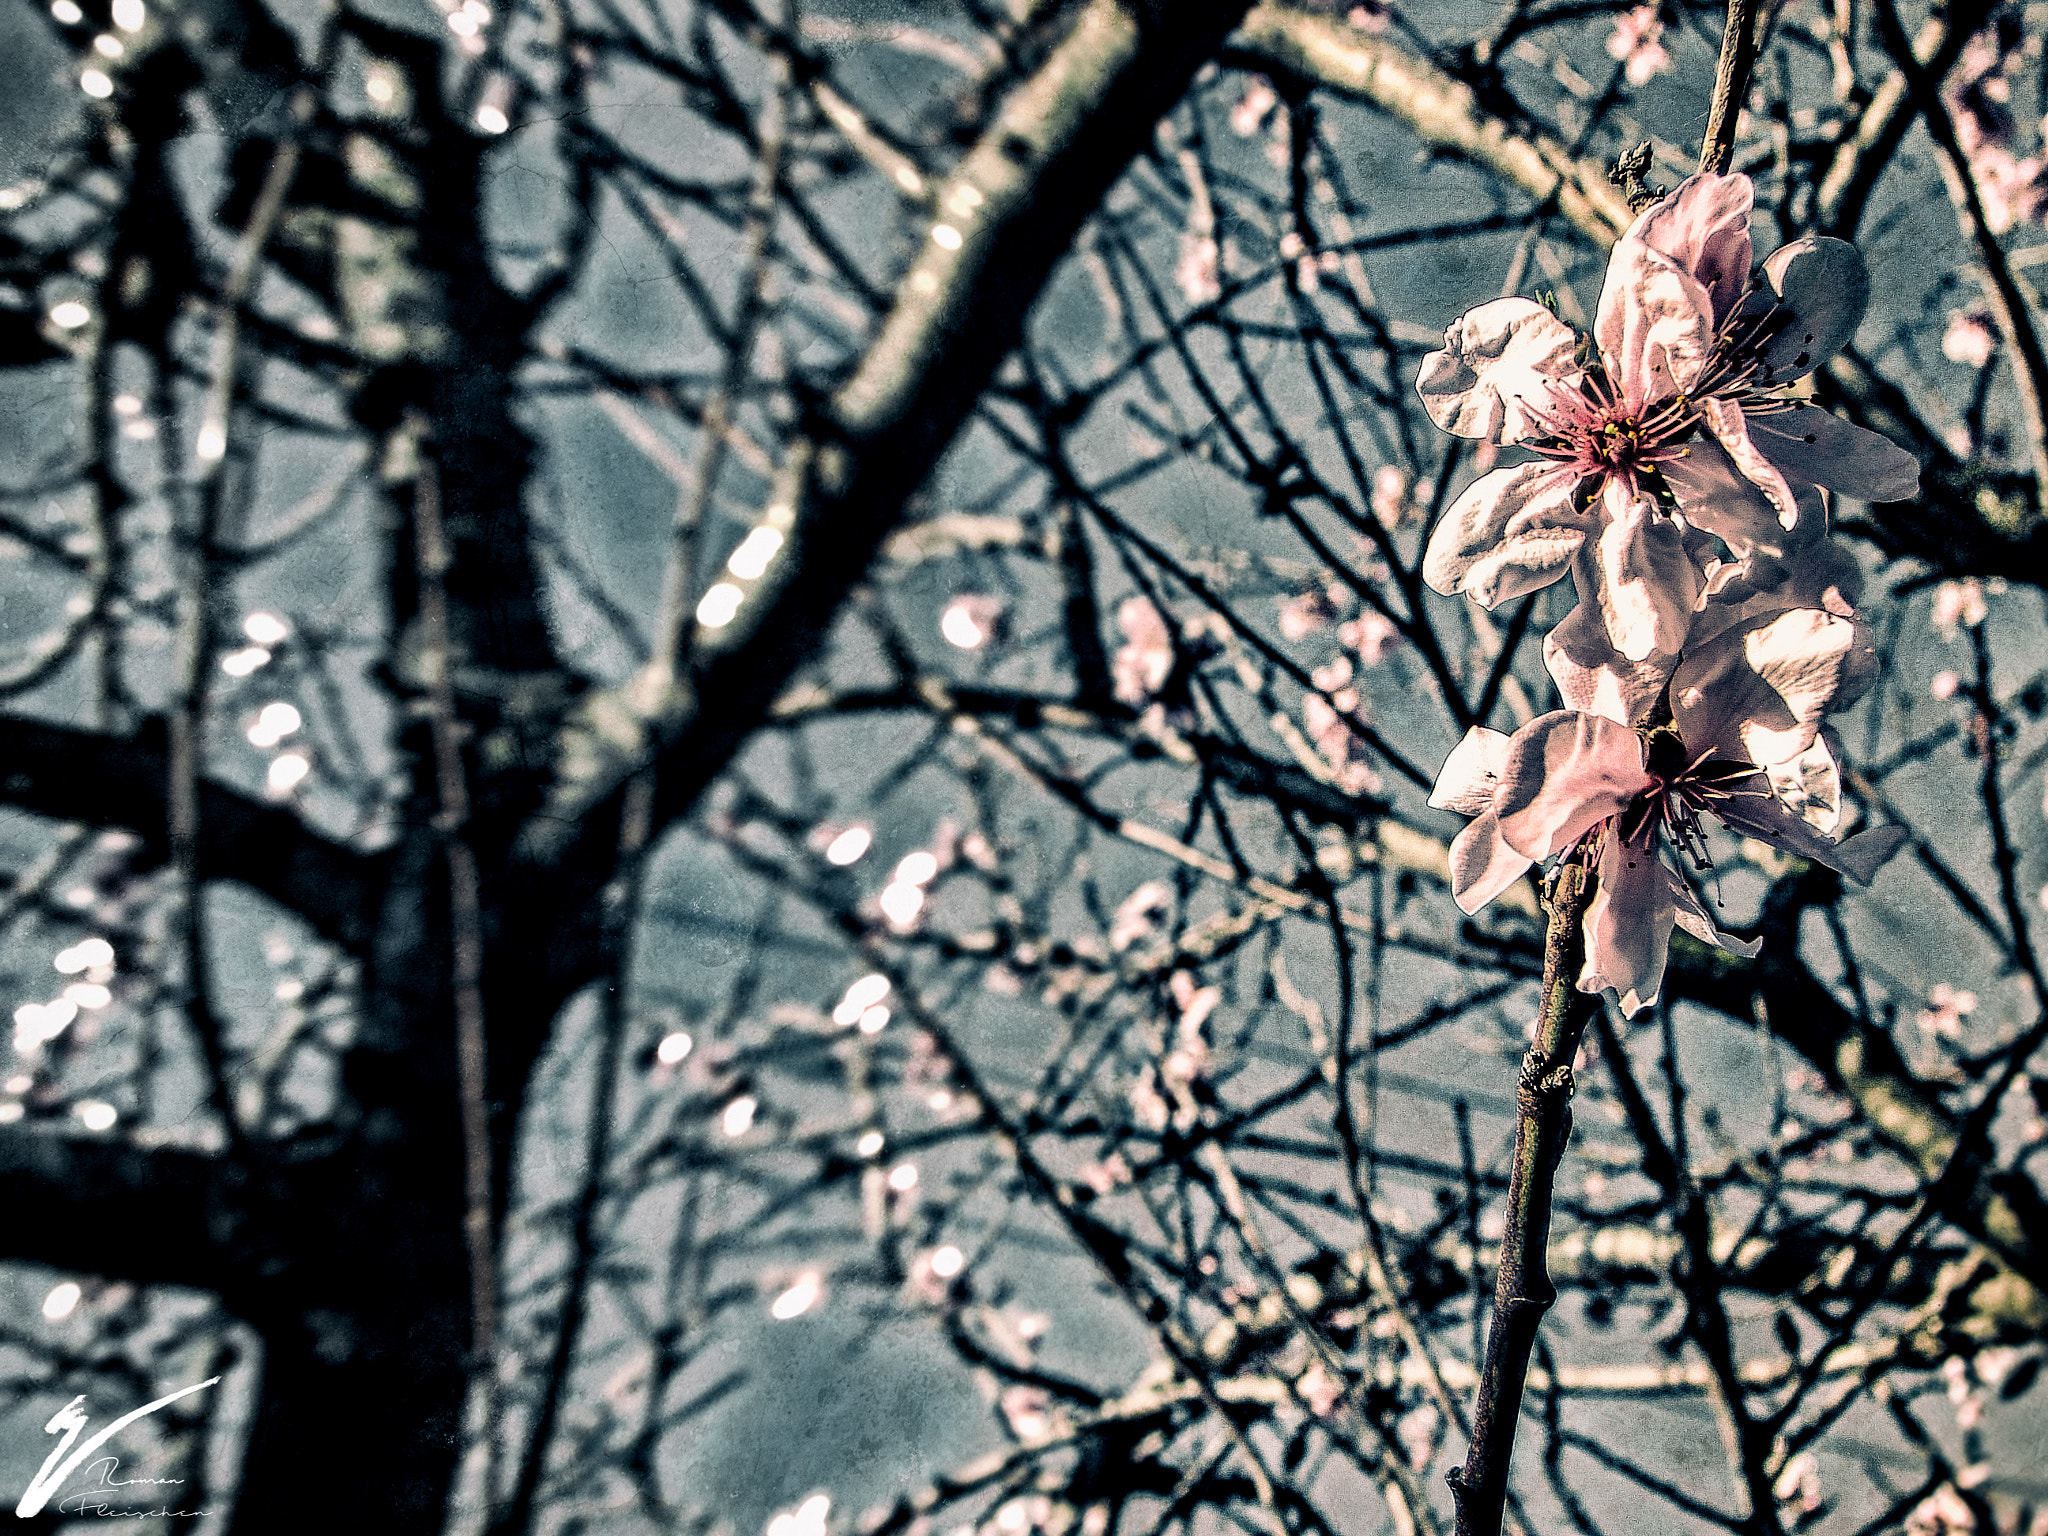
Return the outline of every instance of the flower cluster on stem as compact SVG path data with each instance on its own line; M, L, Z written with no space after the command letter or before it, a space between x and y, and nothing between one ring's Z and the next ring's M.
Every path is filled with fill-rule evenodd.
M1444 429L1526 454L1468 487L1432 533L1422 569L1431 586L1494 606L1572 576L1579 602L1545 639L1545 659L1564 706L1509 735L1476 726L1445 762L1430 803L1475 817L1452 846L1453 895L1475 912L1546 858L1585 867L1596 887L1585 907L1583 991L1612 988L1632 1013L1657 999L1673 926L1740 954L1756 947L1721 934L1687 878L1661 855L1710 870L1704 819L1866 882L1902 839L1891 827L1840 840L1843 770L1826 718L1856 702L1877 671L1873 637L1854 614L1861 583L1854 561L1828 539L1831 495L1892 502L1915 494L1919 468L1906 452L1790 391L1851 338L1867 302L1868 278L1853 246L1817 236L1792 242L1752 269L1750 179L1701 174L1642 212L1615 247L1590 337L1528 299L1495 300L1461 317L1420 367L1418 393Z

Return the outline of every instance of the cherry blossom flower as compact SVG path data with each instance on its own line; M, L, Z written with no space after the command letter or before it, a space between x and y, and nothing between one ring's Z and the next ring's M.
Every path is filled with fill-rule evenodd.
M1370 495L1370 506L1373 514L1389 527L1401 524L1410 506L1409 496L1411 485L1407 473L1397 466L1383 465L1374 473Z
M1394 622L1375 610L1368 610L1355 619L1340 625L1337 633L1339 641L1357 655L1360 664L1367 667L1377 665L1385 659L1389 651L1400 644L1402 637Z
M1465 592L1488 607L1545 587L1576 566L1583 599L1596 602L1618 650L1629 660L1678 650L1704 579L1698 570L1715 538L1737 559L1786 556L1826 520L1820 487L1870 502L1903 499L1917 488L1916 460L1889 441L1776 391L1826 362L1854 333L1868 296L1868 278L1853 246L1812 236L1779 249L1750 277L1752 189L1748 177L1700 175L1642 213L1614 248L1592 335L1584 341L1552 312L1524 298L1493 300L1455 321L1418 373L1417 389L1436 424L1458 435L1531 450L1534 460L1491 471L1461 494L1430 538L1423 575L1438 592Z
M1947 983L1939 983L1929 993L1927 1007L1920 1012L1917 1022L1922 1030L1951 1039L1960 1038L1963 1018L1977 1009L1979 1000L1974 992L1957 989Z
M1988 363L1997 340L1990 314L1979 310L1950 312L1948 326L1942 339L1942 352L1949 360L1982 370Z
M1817 1459L1812 1452L1802 1452L1787 1463L1774 1485L1774 1495L1779 1501L1789 1504L1796 1503L1801 1511L1811 1513L1819 1509L1823 1500Z
M1389 30L1393 16L1393 8L1382 0L1366 0L1366 3L1351 7L1346 14L1347 23L1358 30L1372 34L1382 34Z
M1625 75L1631 85L1640 86L1670 68L1670 57L1660 41L1664 29L1657 4L1644 4L1617 17L1614 31L1607 41L1607 51L1616 61L1625 61Z
M1192 306L1199 307L1213 302L1221 297L1219 245L1212 236L1191 231L1184 235L1175 277L1186 301Z
M1134 706L1146 703L1163 688L1172 670L1175 654L1171 633L1156 606L1148 599L1138 595L1125 600L1118 608L1117 623L1127 642L1116 653L1113 664L1115 697Z
M1940 582L1935 591L1930 622L1944 641L1953 642L1961 628L1976 628L1988 615L1985 586L1977 577Z
M1944 1483L1913 1509L1906 1519L1904 1529L1908 1536L1957 1536L1976 1531L1978 1523L1974 1512L1952 1483Z
M1244 95L1232 110L1229 119L1232 130L1241 137L1250 137L1258 132L1268 116L1279 105L1279 97L1268 79L1262 76L1255 76Z
M1596 888L1583 917L1586 959L1578 985L1590 993L1612 986L1631 1014L1656 1001L1672 928L1680 925L1701 941L1750 956L1757 946L1723 936L1684 880L1657 855L1665 839L1700 868L1710 868L1701 816L1710 815L1738 834L1832 867L1865 884L1903 840L1903 830L1888 826L1834 842L1840 811L1839 767L1821 731L1823 717L1861 692L1874 672L1874 651L1864 626L1818 610L1797 610L1734 628L1685 657L1670 678L1670 723L1642 732L1598 714L1563 709L1537 718L1511 737L1476 726L1446 760L1429 803L1477 818L1453 841L1450 858L1454 898L1468 914L1494 900L1538 861L1559 855L1597 870Z

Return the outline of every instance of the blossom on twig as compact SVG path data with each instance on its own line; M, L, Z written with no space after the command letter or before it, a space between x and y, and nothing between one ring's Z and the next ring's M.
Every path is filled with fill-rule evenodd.
M1460 435L1532 451L1535 459L1485 474L1460 496L1432 535L1422 569L1436 591L1466 593L1488 607L1545 587L1577 565L1582 598L1597 605L1617 650L1631 661L1679 649L1706 580L1702 566L1714 538L1736 558L1789 555L1826 522L1823 488L1868 501L1901 500L1917 488L1917 461L1890 441L1776 391L1826 362L1853 334L1868 296L1868 278L1853 246L1811 236L1781 248L1751 277L1749 178L1700 175L1640 215L1614 249L1591 337L1584 340L1546 308L1526 299L1493 300L1457 320L1419 371L1417 389L1437 425Z
M1867 882L1903 839L1902 829L1886 827L1833 842L1840 811L1840 768L1822 732L1823 718L1861 693L1874 671L1874 652L1865 627L1820 610L1793 610L1731 629L1684 658L1669 680L1670 722L1641 731L1599 714L1564 709L1537 718L1511 737L1476 726L1446 760L1429 803L1476 817L1450 849L1453 893L1462 909L1473 913L1507 889L1537 861L1560 855L1597 869L1597 889L1583 916L1586 961L1577 985L1590 993L1612 986L1631 1014L1657 1000L1673 925L1710 944L1751 956L1757 946L1723 936L1684 879L1658 856L1662 840L1709 869L1701 816L1710 815L1732 830Z

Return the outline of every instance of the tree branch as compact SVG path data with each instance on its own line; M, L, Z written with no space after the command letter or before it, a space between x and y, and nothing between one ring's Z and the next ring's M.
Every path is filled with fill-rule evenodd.
M1572 1059L1594 1003L1577 992L1576 981L1584 961L1582 917L1593 890L1593 876L1582 864L1560 865L1549 904L1542 997L1534 1044L1523 1061L1517 1093L1518 1116L1494 1306L1466 1463L1448 1476L1457 1510L1456 1536L1499 1536L1518 1419L1537 1331L1556 1294L1545 1268L1555 1171L1571 1132Z
M329 940L356 952L366 943L385 862L380 856L361 854L310 829L287 809L265 804L208 781L200 786L200 819L207 832L198 851L200 878L241 882L295 912ZM152 718L126 740L14 716L0 717L0 759L8 766L0 782L0 800L36 815L93 826L123 826L143 838L146 863L162 863L170 850L165 792L168 733L164 720Z
M0 1129L0 1207L7 1211L0 1255L94 1275L152 1284L179 1284L219 1291L231 1284L232 1215L227 1197L232 1168L211 1156L167 1149L146 1150L117 1139L70 1137L22 1127Z
M1406 123L1426 143L1490 169L1542 201L1554 198L1562 216L1602 245L1613 241L1634 219L1621 193L1608 182L1605 169L1575 156L1568 146L1542 132L1518 133L1482 108L1474 90L1388 38L1370 35L1330 17L1268 4L1255 8L1230 42L1240 61L1292 75L1345 96L1362 99Z
M1018 342L1031 303L1113 182L1243 12L1240 0L1203 0L1171 9L1094 0L1034 74L1014 91L938 193L939 215L860 368L789 448L761 522L782 544L726 623L700 623L689 664L660 698L645 688L606 690L586 701L566 727L551 800L526 828L525 853L544 864L558 861L581 836L607 837L592 815L650 758L658 766L657 826L685 810L761 721L792 671L816 654L839 605L949 445L1005 354Z

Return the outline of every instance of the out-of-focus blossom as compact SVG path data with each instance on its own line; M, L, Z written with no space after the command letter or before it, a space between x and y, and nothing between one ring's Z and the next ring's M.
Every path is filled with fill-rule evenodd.
M1369 609L1357 617L1339 626L1338 639L1356 654L1361 665L1368 667L1378 665L1401 640L1400 631L1393 621L1376 610Z
M1320 1361L1311 1366L1295 1383L1298 1392L1313 1414L1318 1417L1327 1417L1343 1397L1345 1389L1343 1383L1326 1370Z
M1084 1183L1098 1195L1106 1195L1119 1186L1133 1182L1131 1169L1121 1153L1113 1152L1100 1161L1084 1164L1080 1170L1080 1175Z
M1117 652L1112 666L1116 698L1130 704L1141 705L1153 698L1165 684L1172 672L1175 655L1171 634L1157 607L1146 597L1134 596L1120 603L1116 620L1126 642Z
M1967 577L1960 580L1943 581L1935 590L1930 622L1944 641L1953 641L1961 628L1973 628L1982 623L1988 614L1985 586L1977 577Z
M1701 175L1644 211L1614 248L1589 347L1552 312L1526 299L1493 300L1456 321L1419 371L1417 389L1436 424L1459 435L1532 449L1535 460L1484 475L1461 495L1431 535L1424 575L1438 592L1464 592L1489 607L1549 585L1571 570L1617 652L1630 663L1681 650L1709 576L1704 567L1718 540L1740 560L1787 557L1825 526L1824 488L1870 502L1903 499L1918 487L1918 463L1895 444L1776 390L1824 364L1853 334L1868 297L1868 276L1853 246L1811 236L1779 249L1750 279L1752 187L1747 177Z
M1787 1463L1774 1485L1773 1494L1782 1503L1795 1505L1803 1512L1810 1513L1820 1508L1822 1497L1817 1457L1811 1452L1802 1452Z
M1661 41L1664 29L1657 4L1644 4L1619 16L1606 45L1609 56L1618 61L1625 61L1625 77L1631 85L1640 86L1670 68L1670 58Z
M984 595L966 594L955 597L942 612L940 620L941 633L950 645L963 649L978 649L996 636L1005 605L1000 598Z
M1908 1536L1959 1536L1979 1529L1976 1516L1958 1490L1950 1483L1944 1483L1912 1510L1906 1520L1904 1529Z
M1419 1471L1427 1466L1434 1455L1439 1417L1434 1405L1425 1401L1402 1415L1396 1424L1396 1435L1407 1451L1411 1468Z
M1165 882L1154 880L1140 885L1117 908L1110 927L1109 944L1112 951L1120 953L1156 931L1159 919L1171 905L1173 891Z
M1279 619L1280 634L1290 641L1299 641L1307 635L1324 627L1338 616L1339 609L1331 588L1315 587L1281 601Z
M765 1536L824 1536L832 1502L827 1494L819 1493L809 1497L793 1509L777 1513L767 1524Z
M1411 504L1409 499L1410 481L1405 471L1394 465L1383 465L1374 472L1369 501L1371 512L1389 527L1400 525Z
M778 1291L769 1308L771 1317L779 1321L793 1319L813 1309L823 1297L823 1280L816 1272L808 1272L798 1276L789 1284Z
M1320 694L1308 694L1303 701L1303 721L1306 733L1329 771L1333 783L1346 794L1365 795L1378 793L1384 781L1372 764L1368 747L1334 706ZM1346 710L1356 715L1363 707L1355 689L1340 689L1336 696Z
M1262 76L1254 76L1244 95L1232 109L1229 120L1232 131L1242 137L1250 137L1258 132L1268 116L1278 104L1279 99L1269 80Z
M1389 30L1393 16L1393 8L1383 0L1366 0L1366 3L1352 6L1346 13L1346 19L1349 25L1369 34L1380 35Z
M1979 1000L1974 992L1957 989L1945 982L1936 985L1929 993L1928 1006L1920 1011L1917 1021L1922 1030L1952 1039L1960 1038L1963 1018L1976 1010Z
M1012 1434L1021 1441L1034 1441L1053 1434L1061 1425L1050 1395L1045 1389L1026 1385L1017 1385L1004 1390L998 1400L998 1406Z
M1958 674L1951 670L1945 670L1935 674L1930 683L1930 693L1936 700L1948 700L1955 696L1961 685L1961 680Z
M1982 370L1988 363L1998 338L1989 313L1979 310L1955 310L1950 312L1948 325L1942 340L1942 352L1949 360Z
M1148 1062L1139 1071L1129 1091L1129 1100L1136 1123L1154 1133L1164 1132L1172 1118L1172 1107L1160 1089L1157 1070Z
M1221 297L1219 247L1213 236L1190 232L1183 237L1175 278L1187 303L1197 307L1212 303Z

